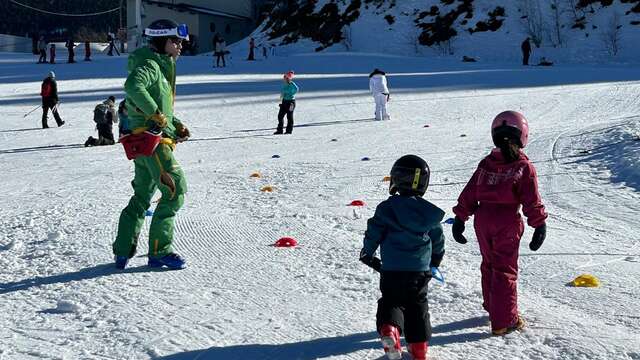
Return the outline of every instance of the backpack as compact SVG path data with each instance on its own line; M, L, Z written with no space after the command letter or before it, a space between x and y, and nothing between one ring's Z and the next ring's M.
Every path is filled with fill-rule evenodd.
M105 124L108 122L107 115L108 110L109 112L109 107L108 105L104 103L99 103L94 109L94 117L93 119L96 124Z
M51 82L50 82L47 81L42 84L41 92L41 96L44 97L50 97L52 94L52 87Z

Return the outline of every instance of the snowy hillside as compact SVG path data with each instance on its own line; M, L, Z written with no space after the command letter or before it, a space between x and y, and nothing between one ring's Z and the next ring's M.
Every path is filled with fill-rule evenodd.
M430 359L640 359L640 310L639 173L640 69L623 65L559 65L549 68L524 68L510 61L467 64L442 59L325 52L273 58L249 63L237 52L226 69L211 69L212 57L184 57L179 60L176 112L190 128L194 138L178 147L176 156L187 176L189 191L177 219L175 249L187 259L189 267L181 271L156 271L146 267L147 231L142 232L138 255L124 272L114 270L111 251L119 213L130 197L133 168L119 145L91 148L81 146L87 137L95 134L92 111L96 103L111 95L123 97L126 58L98 56L90 63L38 65L30 55L0 54L0 166L3 170L0 203L0 359L305 359L382 359L383 353L374 329L379 276L357 261L363 232L378 203L387 197L388 183L382 182L395 159L410 152L426 158L433 172L426 197L452 216L451 209L462 187L491 146L489 124L494 115L506 109L520 110L530 119L531 141L526 151L538 170L541 194L550 214L547 241L537 253L527 248L533 231L526 229L520 250L519 307L530 326L524 332L491 338L487 314L481 309L480 256L472 226L467 227L468 245L459 245L450 238L450 226L445 224L446 256L441 268L447 280L445 284L430 283L429 302L434 335L429 348ZM300 90L293 136L273 136L282 72L295 69ZM62 128L40 129L40 111L23 116L38 105L41 78L51 69L56 70L61 101L60 113L67 122ZM391 121L372 121L373 101L367 90L367 75L374 66L389 72ZM592 273L603 282L600 288L577 288L566 285L581 273ZM293 236L300 244L292 250L270 246L281 236ZM363 208L345 206L353 200L364 200ZM267 184L275 189L271 193L259 191ZM249 178L258 171L262 178Z
M533 49L532 62L536 65L542 56L556 63L637 62L640 57L640 0L521 0L507 1L485 0L380 0L333 1L325 0L303 1L298 0L270 7L264 24L252 35L261 43L277 44L283 53L318 51L345 51L383 53L400 55L443 56L457 61L466 55L480 61L521 62L520 44L528 35L541 47Z

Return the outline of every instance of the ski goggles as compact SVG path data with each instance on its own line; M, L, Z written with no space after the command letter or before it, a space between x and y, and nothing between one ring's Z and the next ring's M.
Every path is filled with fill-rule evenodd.
M176 28L164 29L154 29L146 28L144 31L144 35L151 37L175 37L186 40L189 40L189 32L187 24L179 24Z

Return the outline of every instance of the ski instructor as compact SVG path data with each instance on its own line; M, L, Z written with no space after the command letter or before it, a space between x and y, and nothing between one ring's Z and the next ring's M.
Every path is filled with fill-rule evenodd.
M134 51L128 58L128 77L125 83L126 100L128 115L128 127L120 138L128 158L133 159L135 176L132 182L134 194L120 216L116 240L113 244L116 268L124 269L129 259L134 256L140 232L154 192L159 189L162 195L154 212L149 231L149 243L148 266L153 267L167 267L171 269L185 269L185 261L172 249L175 215L183 204L187 187L184 173L173 155L177 143L184 141L190 136L189 131L173 113L176 85L176 61L180 54L183 40L188 40L188 30L186 24L179 25L172 20L155 20L143 33L149 40L149 46Z

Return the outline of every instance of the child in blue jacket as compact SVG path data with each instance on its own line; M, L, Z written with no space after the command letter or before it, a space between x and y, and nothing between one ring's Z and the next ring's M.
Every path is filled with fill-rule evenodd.
M293 113L296 105L295 98L299 88L295 82L293 82L294 72L289 70L283 77L284 84L281 91L281 100L280 109L278 115L278 126L274 135L283 134L283 124L284 116L287 115L287 124L285 134L291 134L294 124Z
M391 170L390 197L378 205L373 217L369 219L360 256L362 262L380 272L380 288L382 295L378 302L376 318L377 328L388 359L402 359L402 347L400 343L400 334L404 333L409 351L415 360L425 360L431 333L427 296L427 285L432 275L430 270L439 266L444 254L444 237L441 222L444 216L444 211L422 198L428 186L430 173L427 163L416 155L405 155L396 161ZM379 246L381 259L374 256Z

